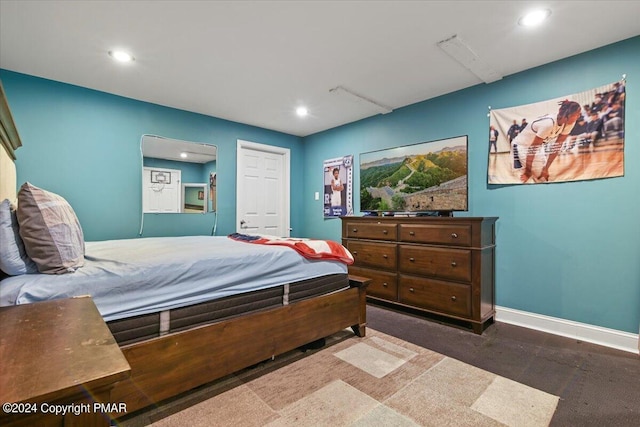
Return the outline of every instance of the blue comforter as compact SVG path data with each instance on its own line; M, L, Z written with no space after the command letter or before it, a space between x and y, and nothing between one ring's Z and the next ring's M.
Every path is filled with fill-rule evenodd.
M106 321L161 311L190 305L235 294L257 290L336 273L347 273L347 265L336 261L321 261L305 259L294 250L281 246L251 245L224 237L190 236L186 237L146 238L86 243L85 265L74 273L58 275L34 274L11 277L0 281L0 307L77 296L90 295Z

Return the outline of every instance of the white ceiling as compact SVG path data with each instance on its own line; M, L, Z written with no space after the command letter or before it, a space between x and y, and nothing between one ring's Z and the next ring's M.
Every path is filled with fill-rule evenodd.
M504 76L639 35L640 1L221 1L0 1L0 68L11 70L154 103L302 136L379 114L367 105L329 92L338 85L394 109L484 82L437 47L437 42L456 36L464 41L483 62ZM552 9L551 18L541 27L533 29L518 26L518 18L535 5ZM106 53L118 47L130 50L137 60L125 66L115 63ZM303 104L310 110L306 119L295 116L295 108Z

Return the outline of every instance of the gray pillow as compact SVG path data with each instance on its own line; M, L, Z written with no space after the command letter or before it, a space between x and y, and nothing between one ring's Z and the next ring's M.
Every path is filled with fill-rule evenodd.
M0 269L5 273L12 276L27 274L39 273L35 263L27 256L22 239L19 234L19 228L15 208L7 198L0 205L0 246L3 248L0 252Z
M84 264L84 237L78 218L70 205L63 197L34 186L28 182L23 184L18 193L18 201L17 216L19 224L19 233L23 240L27 254L35 263L40 273L59 274L73 272Z

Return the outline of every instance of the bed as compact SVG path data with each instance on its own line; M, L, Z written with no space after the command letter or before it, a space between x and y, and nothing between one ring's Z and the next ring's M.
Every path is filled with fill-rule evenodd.
M54 299L90 295L105 321L110 323L125 319L178 310L182 308L237 295L268 295L276 301L267 304L287 305L289 298L296 299L296 291L306 283L318 283L308 290L321 294L336 291L349 286L346 281L347 263L310 260L300 256L297 252L282 246L269 246L245 243L219 236L185 236L181 237L156 237L90 242L85 242L83 266L68 274L23 274L4 279L0 291L0 306L18 305ZM325 287L319 282L324 278L328 279ZM246 298L248 303L259 298Z
M51 299L90 295L110 328L131 368L131 378L116 384L111 394L111 402L126 402L128 414L209 382L350 327L357 336L364 336L366 323L366 279L348 276L346 265L334 260L311 260L286 247L250 244L222 237L194 236L169 238L144 238L103 242L85 242L83 265L70 274L26 274L2 277L0 284L0 305L26 304ZM14 184L1 188L0 200L16 198L15 168L6 151L0 147L3 165L1 181Z
M346 264L337 261L309 260L287 247L249 244L224 237L189 236L161 238L145 238L86 243L84 265L71 274L29 274L7 277L0 282L0 306L26 304L53 299L90 295L120 346L131 367L131 378L116 385L111 394L111 401L126 403L128 412L137 410L349 327L360 337L365 334L365 282L348 278Z

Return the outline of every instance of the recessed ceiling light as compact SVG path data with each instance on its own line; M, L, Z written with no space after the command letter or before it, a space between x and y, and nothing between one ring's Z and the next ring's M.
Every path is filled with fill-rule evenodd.
M130 54L124 51L120 50L114 50L108 52L111 57L120 62L129 62L134 61L134 57Z
M180 155L181 158L186 158L188 157L187 153L183 152L181 152Z
M296 114L301 117L307 116L308 112L307 108L301 106L296 109Z
M540 24L550 16L552 10L546 9L539 10L531 11L519 19L518 23L523 26L531 27L532 26L536 26Z

